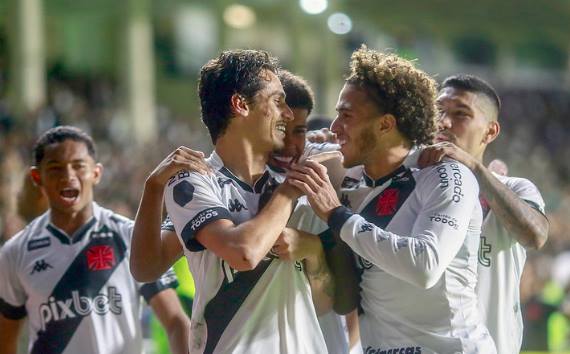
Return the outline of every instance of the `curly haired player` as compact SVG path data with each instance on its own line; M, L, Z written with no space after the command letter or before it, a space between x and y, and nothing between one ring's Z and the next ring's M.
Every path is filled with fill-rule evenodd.
M475 289L477 274L477 255L482 214L478 199L479 188L472 171L456 161L444 161L428 168L417 169L414 152L416 146L430 142L436 130L435 111L436 84L428 75L414 67L412 63L395 55L380 53L363 47L352 54L350 74L340 94L336 109L338 114L330 129L337 135L347 171L338 197L322 166L309 162L304 166L293 167L290 183L303 190L316 214L328 224L330 232L322 236L329 253L328 259L337 284L354 284L335 290L335 309L344 314L360 305L360 325L362 345L365 353L496 353L494 344L478 313ZM355 269L353 254L356 258L356 269L360 275L360 283L356 284L356 274L346 270Z

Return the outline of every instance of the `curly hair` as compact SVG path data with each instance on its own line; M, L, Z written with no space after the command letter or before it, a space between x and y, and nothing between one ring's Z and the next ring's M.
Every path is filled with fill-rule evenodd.
M414 144L431 144L436 131L436 107L435 103L437 91L437 84L429 75L418 69L409 61L392 54L387 54L368 49L364 44L351 55L350 74L346 80L348 84L356 85L365 90L381 111L386 114L392 114L396 119L399 131Z
M219 136L223 134L230 122L232 115L230 104L231 97L235 94L242 95L248 102L252 100L256 93L262 89L265 81L260 74L265 69L277 74L279 69L278 61L267 52L260 50L229 50L223 52L217 57L212 59L201 68L198 89L201 107L202 120L208 129L213 143L215 144Z

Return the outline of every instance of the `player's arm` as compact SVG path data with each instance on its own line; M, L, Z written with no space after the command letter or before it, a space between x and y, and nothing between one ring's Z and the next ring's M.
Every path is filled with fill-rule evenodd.
M313 303L316 311L318 315L324 314L328 312L332 309L334 297L334 280L331 273L325 258L325 254L320 240L318 236L300 230L289 228L285 228L270 251L277 255L282 259L289 261L302 261L304 264L305 271L311 287Z
M345 316L346 323L348 332L349 344L349 351L351 351L354 346L357 345L360 339L358 313L356 309Z
M18 339L21 328L24 321L23 319L10 319L1 314L0 315L0 343L2 343L0 346L0 354L17 354L17 347Z
M483 195L487 200L491 208L499 220L516 239L523 246L536 249L540 249L545 243L548 237L549 223L546 217L532 197L540 194L534 185L530 184L531 193L523 193L521 197L504 184L482 163L452 143L444 142L429 147L423 151L419 161L421 165L427 165L439 162L445 156L455 159L471 169L478 181ZM523 194L528 194L529 198L525 199Z
M183 253L182 247L175 233L170 231L161 231L162 209L164 188L170 177L177 172L183 169L207 174L208 168L203 161L203 154L184 147L180 147L167 156L155 169L146 180L142 196L135 220L131 245L130 268L132 274L135 279L142 282L148 282L156 280L160 275L166 272Z
M188 353L189 344L190 322L183 309L176 293L173 289L167 289L157 294L150 299L149 304L168 335L169 344L171 352L175 354L184 354Z
M388 273L412 284L425 288L429 288L435 285L462 245L468 230L470 217L477 204L478 188L475 177L466 168L454 163L444 165L449 176L459 173L461 199L457 200L454 193L454 185L450 182L444 189L440 183L439 177L435 170L425 180L420 195L422 207L415 221L409 220L415 224L410 235L396 235L368 222L361 216L342 206L330 185L315 168L310 171L299 169L296 173L297 180L292 183L305 192L316 214L328 223L333 232L340 234L341 239L347 243L353 251ZM453 223L437 221L437 216L444 216Z

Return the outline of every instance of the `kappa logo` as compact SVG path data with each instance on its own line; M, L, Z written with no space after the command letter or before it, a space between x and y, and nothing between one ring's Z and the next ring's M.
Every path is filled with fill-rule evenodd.
M116 262L114 250L111 246L105 245L100 245L98 246L93 246L87 250L87 261L89 270L94 271L107 270L111 269L115 266Z
M43 259L40 260L36 261L32 270L30 273L30 275L48 270L50 268L54 268Z
M371 231L375 228L374 227L372 224L368 223L365 223L361 225L359 230L358 232L359 234L365 232Z
M376 214L380 216L385 216L394 214L396 212L396 208L399 200L399 190L394 188L388 188L383 191L378 199L376 206Z
M373 267L373 263L365 259L360 256L358 256L357 261L358 259L358 264L359 264L361 268L366 269L370 269Z
M228 204L228 208L230 212L240 212L243 210L248 210L248 208L243 205L238 199L233 199L235 200L230 200Z

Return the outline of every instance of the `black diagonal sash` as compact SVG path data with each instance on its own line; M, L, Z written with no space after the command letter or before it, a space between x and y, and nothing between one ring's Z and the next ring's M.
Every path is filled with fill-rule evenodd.
M402 206L415 188L416 183L410 170L408 170L400 177L395 177L389 185L366 205L360 214L365 220L383 229L385 229L398 211ZM397 195L396 199L387 200L391 205L386 206L387 212L379 212L378 208L383 206L378 205L387 194L395 192L393 190L397 191ZM362 275L365 270L372 268L372 263L371 263L359 256L357 256L360 264L359 273L360 283L362 280ZM361 306L359 305L358 311L360 315L364 312Z
M226 328L261 277L272 263L273 259L261 261L254 270L236 273L232 282L228 282L226 277L217 294L210 300L205 309L204 316L207 328L207 340L204 354L209 354L213 352Z
M92 238L89 242L77 256L57 283L48 299L52 298L56 301L61 300L72 299L72 291L78 291L79 295L91 299L98 295L100 290L107 282L115 270L125 258L126 249L126 245L117 233L111 231L112 237ZM31 352L33 354L57 354L62 353L65 349L83 318L84 317L76 313L75 317L58 320L52 320L45 326L45 330L40 330L37 334L37 338L33 345ZM115 262L111 269L94 270L90 270L87 258L87 253L95 246L110 246L113 251ZM100 230L97 232L108 231L109 230Z

